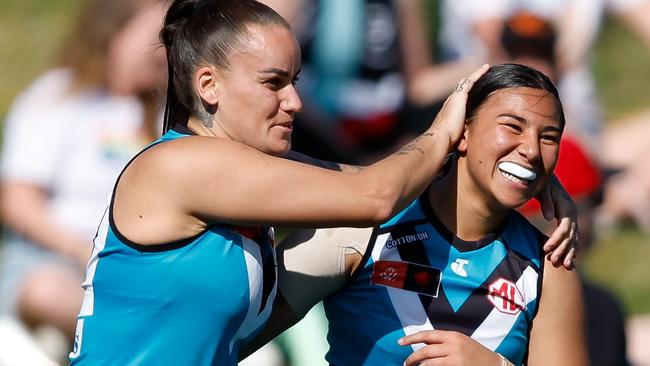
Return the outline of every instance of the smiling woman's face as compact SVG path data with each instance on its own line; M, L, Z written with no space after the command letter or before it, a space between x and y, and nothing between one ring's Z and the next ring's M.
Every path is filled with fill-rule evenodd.
M509 208L518 207L537 194L550 177L557 161L562 130L554 96L544 90L522 87L500 89L488 97L477 110L472 121L468 123L464 137L459 146L461 157L459 161L459 174L466 176L458 181L473 185L474 189L470 189L483 196L485 203L492 207Z

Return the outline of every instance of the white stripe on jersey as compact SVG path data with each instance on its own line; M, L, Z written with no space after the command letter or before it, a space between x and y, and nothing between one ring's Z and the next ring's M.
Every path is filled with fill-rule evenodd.
M394 309L402 325L405 335L410 335L422 331L434 330L434 329L423 306L415 306L412 304L421 304L420 299L417 293L389 287L386 287ZM398 250L383 250L387 241L390 237L390 233L386 233L378 236L371 255L374 263L381 260L394 261L402 261L400 256ZM421 343L410 345L415 352L426 345Z
M494 308L477 329L473 333L471 337L479 342L490 350L495 351L505 338L519 317L504 313ZM537 295L537 286L538 274L532 267L527 267L515 284L518 290L522 293L527 305L536 299Z
M96 270L98 261L98 253L104 248L108 231L109 223L108 214L109 208L107 207L103 215L98 228L97 234L93 241L93 247L90 259L86 269L86 277L82 285L84 292L83 300L80 311L78 316L89 316L93 314L94 306L94 292L92 284Z
M231 353L236 342L249 336L263 324L264 324L270 315L275 297L277 288L274 284L263 311L259 312L262 300L263 294L264 271L261 250L258 244L248 238L241 236L247 271L248 272L249 302L248 311L244 320L230 343L230 351ZM277 280L277 266L275 262L275 255L273 249L273 256L275 277Z

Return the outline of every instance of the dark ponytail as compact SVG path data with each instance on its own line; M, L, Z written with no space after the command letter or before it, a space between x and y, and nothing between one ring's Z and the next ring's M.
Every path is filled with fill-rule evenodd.
M173 2L166 14L160 37L166 49L168 64L168 81L167 98L164 117L163 133L167 131L176 123L186 123L191 116L196 116L202 104L193 87L193 73L199 65L210 64L220 69L227 69L229 65L229 57L232 51L242 46L250 25L279 25L289 28L288 23L269 7L254 0L178 0Z
M195 5L200 0L181 0L173 2L166 14L163 27L160 33L160 37L164 45L166 50L168 69L168 77L167 92L163 123L163 134L167 132L173 125L177 121L187 121L191 113L189 107L180 102L177 96L175 84L176 75L174 75L174 69L172 60L175 58L175 41L178 37L183 27L190 17Z

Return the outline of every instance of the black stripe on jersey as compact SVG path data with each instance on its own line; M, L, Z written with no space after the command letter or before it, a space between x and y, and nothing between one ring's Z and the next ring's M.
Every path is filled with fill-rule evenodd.
M402 260L423 265L430 267L430 263L422 241L418 240L418 241L404 245L399 246L397 249ZM408 235L415 235L417 230L415 226L419 224L419 222L409 223L410 224L392 227L391 234L394 237L402 237ZM418 296L424 309L428 309L428 304L432 301L433 297L420 294ZM444 298L444 291L440 285L437 294L437 299ZM422 223L428 223L428 220L422 220ZM441 268L440 272L445 268Z
M363 254L359 264L351 274L348 279L346 283L350 283L358 277L367 264L372 255L373 249L377 243L377 237L382 234L392 232L395 228L403 225L398 224L398 225L387 227L389 228L382 228L375 226L369 239L369 243L365 246L366 250ZM425 219L421 219L413 221L403 224L404 226L413 225L427 224L429 220Z
M263 263L263 276L262 299L258 313L258 315L264 310L272 291L275 287L277 281L276 276L276 266L273 253L274 249L268 237L268 233L265 233L261 227L259 233L264 236L255 239L259 246Z
M453 330L461 332L469 336L479 327L494 308L494 306L488 299L489 285L500 278L506 279L514 283L519 279L527 267L537 268L537 266L530 260L513 251L507 251L506 256L490 275L479 287L474 290L460 308L455 313L450 304L443 287L437 299L430 299L427 309L427 313L434 329ZM527 317L527 322L529 323L533 320Z
M455 247L458 251L463 252L474 250L487 246L499 237L505 230L509 222L509 217L505 219L501 225L493 232L488 234L476 241L467 241L458 237L444 225L435 213L428 199L420 199L421 205L423 211L430 220L430 222L438 232L440 236Z
M352 273L349 276L346 281L346 285L351 283L355 279L356 279L365 267L367 263L371 256L373 248L376 242L377 238L379 234L379 227L374 227L370 237L369 242L365 247L366 248L359 263Z
M549 238L543 233L539 230L537 230L537 234L539 243L539 251L538 258L540 258L539 274L537 284L537 305L532 314L533 320L537 314L539 310L539 304L542 294L543 277L545 266L545 254L543 248L543 246ZM524 354L523 360L527 360L529 352L529 344L531 337L532 326L529 326L527 332L527 345L526 350Z

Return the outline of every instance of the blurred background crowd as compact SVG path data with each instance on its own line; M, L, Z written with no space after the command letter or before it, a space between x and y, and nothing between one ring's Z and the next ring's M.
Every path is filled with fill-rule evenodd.
M304 107L294 126L294 149L322 159L359 164L373 161L425 128L457 81L482 63L516 62L531 65L550 76L559 87L568 120L556 173L580 207L580 270L583 274L592 365L650 365L650 250L650 0L263 0L290 21L302 47L302 70L298 84ZM147 143L159 135L166 79L165 53L157 38L167 2L158 0L7 0L0 15L0 123L2 134L0 177L0 221L4 230L0 246L0 365L47 364L65 362L82 294L83 273L97 225L105 208L114 180L128 160ZM243 362L247 365L324 365L326 323L318 307L273 345ZM543 228L548 225L537 217L533 202L521 209Z

